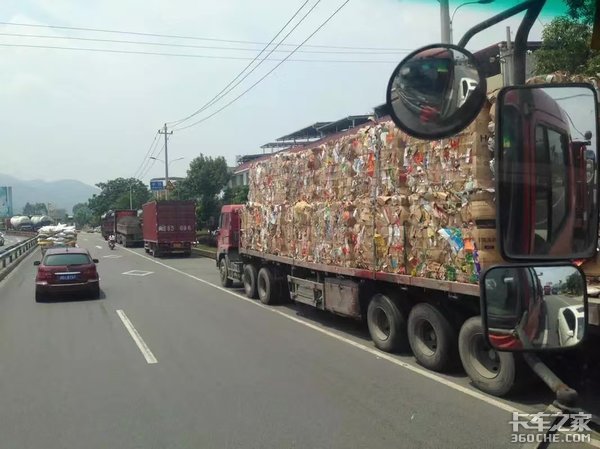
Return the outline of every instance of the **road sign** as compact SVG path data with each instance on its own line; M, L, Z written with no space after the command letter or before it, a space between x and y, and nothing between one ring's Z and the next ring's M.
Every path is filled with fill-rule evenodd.
M150 190L153 191L157 191L164 190L164 185L162 180L158 181L150 181Z
M166 189L169 191L173 191L175 188L174 184L170 181L167 184Z

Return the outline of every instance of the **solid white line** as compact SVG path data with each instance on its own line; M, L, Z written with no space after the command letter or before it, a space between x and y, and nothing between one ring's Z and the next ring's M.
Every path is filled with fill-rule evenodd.
M96 248L101 249L102 249L102 246L100 246L96 245Z
M156 364L157 360L149 348L133 325L129 319L126 315L124 311L119 309L115 311L118 315L134 341L144 356L148 364Z
M340 335L298 318L287 314L276 309L266 306L261 303L242 295L185 272L127 248L122 248L131 253L178 273L221 291L227 293L251 304L295 322L303 325L337 340L348 344L356 348L401 367L428 378L441 384L510 413L515 412L523 414L527 413L513 406L478 391L462 386L436 374L405 362L375 348L369 347ZM600 448L600 442L597 440L592 440L590 444L596 447Z

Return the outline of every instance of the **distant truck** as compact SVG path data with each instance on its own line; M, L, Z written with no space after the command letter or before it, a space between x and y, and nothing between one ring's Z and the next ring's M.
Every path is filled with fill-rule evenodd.
M153 201L143 205L143 230L144 250L156 257L171 254L180 254L190 257L193 244L196 240L196 218L194 201L184 201L174 200L172 201Z
M31 221L35 230L39 230L40 228L54 224L54 220L50 217L46 215L36 215L38 216L33 216L31 217Z
M9 221L9 229L17 231L34 231L34 226L32 220L27 216L13 216Z
M132 246L136 244L141 244L143 240L142 236L140 220L137 216L137 211L128 209L118 209L120 210L109 211L101 217L101 229L102 235L106 241L110 235L114 234L117 242L126 246Z

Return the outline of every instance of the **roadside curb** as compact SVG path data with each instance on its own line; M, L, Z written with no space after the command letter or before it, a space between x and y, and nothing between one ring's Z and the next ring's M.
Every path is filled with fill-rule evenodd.
M5 268L0 270L0 282L5 278L27 257L34 251L39 248L36 244L23 253L9 265Z
M197 254L203 257L214 259L215 259L216 255L216 251L212 251L198 248L192 248L193 251Z

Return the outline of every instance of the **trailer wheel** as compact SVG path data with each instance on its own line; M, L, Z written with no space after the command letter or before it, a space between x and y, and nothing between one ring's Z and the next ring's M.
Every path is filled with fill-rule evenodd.
M407 328L405 315L398 307L388 296L381 294L375 294L370 301L367 310L367 323L370 335L376 347L384 351L389 352L405 351L408 350Z
M219 267L220 275L221 285L226 288L230 288L232 285L232 281L228 276L228 261L226 256L222 257L219 263Z
M258 271L257 280L257 290L259 299L262 303L267 305L276 303L278 298L277 295L277 282L270 268L268 267L263 267Z
M456 365L458 359L457 342L457 334L454 328L438 308L426 303L419 303L412 308L408 318L408 337L411 348L415 357L420 364L429 369L440 372L446 371Z
M245 291L245 293L248 298L254 299L258 296L257 285L257 270L254 264L246 264L244 266L242 279Z
M460 330L458 343L460 356L464 369L476 387L485 392L497 396L504 396L513 390L516 385L516 363L514 354L506 352L499 352L490 347L484 336L483 328L480 315L466 320Z

